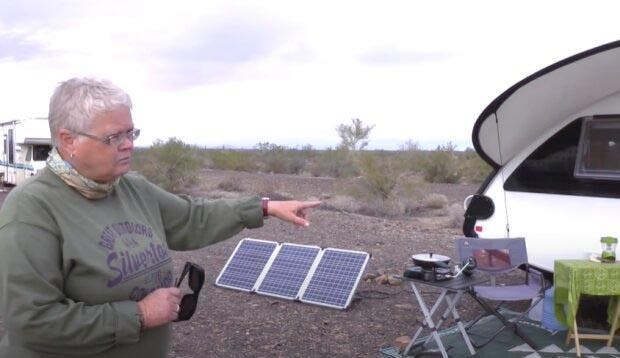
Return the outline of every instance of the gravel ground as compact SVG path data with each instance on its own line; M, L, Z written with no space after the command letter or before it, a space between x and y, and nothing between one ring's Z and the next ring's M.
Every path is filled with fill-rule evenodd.
M318 209L311 212L311 227L302 230L271 218L261 229L247 230L226 241L197 251L174 254L175 262L179 267L186 260L201 263L207 270L207 286L201 295L200 309L191 322L175 325L171 357L225 357L232 356L265 357L375 357L380 346L391 345L396 337L412 334L423 317L409 288L405 285L383 285L370 280L361 282L357 291L358 297L348 309L343 311L216 287L213 283L237 243L245 237L275 241L315 245L365 251L372 255L365 273L388 273L401 274L410 263L409 256L414 253L433 251L455 257L452 239L460 234L460 228L446 227L447 217L418 217L380 218L329 210ZM330 198L333 190L334 179L278 175L253 174L219 171L205 171L201 185L192 194L216 193L219 183L234 181L247 193L258 193L279 197L306 199L313 198ZM465 197L476 190L476 185L451 185L431 184L428 191L445 195L450 203L461 203ZM466 309L463 314L467 320L479 313L477 309ZM430 302L436 296L436 290L424 288ZM462 307L477 307L466 300Z
M365 251L372 255L365 273L388 273L401 274L410 263L409 255L429 251L455 257L453 239L461 234L460 228L449 227L447 217L416 217L380 218L318 208L311 212L311 227L300 229L270 218L262 228L244 231L229 240L195 251L172 253L177 274L186 260L198 263L206 269L206 282L201 294L197 312L190 321L174 324L170 357L376 357L379 347L393 344L395 338L413 333L423 318L408 285L383 285L371 280L363 280L358 286L356 298L347 310L339 310L237 291L214 286L215 279L238 242L245 237L282 242L296 243ZM303 199L314 198L328 198L333 194L333 179L280 175L270 175L207 170L202 173L202 183L192 190L193 195L235 196L258 193L271 196ZM450 185L432 184L429 191L446 195L450 204L461 203L465 197L478 189L476 185ZM460 313L466 321L481 311L467 296L462 303ZM433 302L437 293L433 288L422 288L428 302ZM220 189L222 181L234 187L240 192L231 194ZM0 319L0 337L5 332Z

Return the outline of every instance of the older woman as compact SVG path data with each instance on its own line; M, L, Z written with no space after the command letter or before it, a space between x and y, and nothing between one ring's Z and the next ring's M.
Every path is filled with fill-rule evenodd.
M13 190L7 198L0 213L0 316L4 319L7 331L0 344L0 357L56 357L79 356L116 357L165 357L167 353L171 322L177 318L181 296L180 290L173 286L172 260L168 250L185 250L196 249L233 236L244 228L262 227L264 216L270 215L306 227L305 209L317 206L320 202L270 201L256 197L235 201L211 201L177 196L163 190L137 175L129 173L134 141L141 132L133 126L131 100L124 91L104 80L74 78L63 83L57 88L50 101L49 123L54 147L50 154L46 168L36 176Z

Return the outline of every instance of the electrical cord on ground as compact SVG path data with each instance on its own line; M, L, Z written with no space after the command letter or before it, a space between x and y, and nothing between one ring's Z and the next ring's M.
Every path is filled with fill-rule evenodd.
M370 299L386 299L392 297L397 296L403 293L407 293L411 294L415 293L411 290L407 289L402 289L398 291L394 292L387 292L379 290L371 289L361 290L357 291L353 299L353 300ZM432 295L436 295L436 291L431 291L421 290L420 293L424 296Z
M358 291L356 294L356 298L359 299L385 299L395 295L399 292L393 293L377 290L364 290L362 291Z
M379 290L373 289L368 289L364 290L358 290L352 300L353 302L359 301L363 299L386 299L392 297L397 296L403 293L414 294L413 290L406 289L402 289L398 291L394 292L387 292ZM420 290L420 294L424 296L435 295L437 291L429 290Z
M405 289L400 290L395 292L388 292L377 290L371 289L366 290L362 290L358 291L357 290L355 299L384 299L396 296L406 292L410 294L414 292L413 291Z

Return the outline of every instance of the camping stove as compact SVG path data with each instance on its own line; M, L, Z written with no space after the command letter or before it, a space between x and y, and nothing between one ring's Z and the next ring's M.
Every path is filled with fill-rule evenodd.
M425 268L416 265L408 268L404 271L403 276L409 278L421 280L429 282L440 281L451 279L453 277L452 273L449 268L433 267L435 268Z

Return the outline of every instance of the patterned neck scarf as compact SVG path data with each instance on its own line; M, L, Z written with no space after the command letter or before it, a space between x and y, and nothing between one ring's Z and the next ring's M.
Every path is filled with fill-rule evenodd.
M60 156L55 146L50 152L46 164L48 168L57 175L68 185L73 188L86 198L92 200L100 199L105 197L113 191L115 185L119 180L118 178L109 183L98 183L81 175L73 168L69 162L63 160Z

